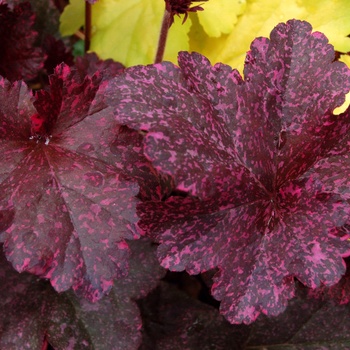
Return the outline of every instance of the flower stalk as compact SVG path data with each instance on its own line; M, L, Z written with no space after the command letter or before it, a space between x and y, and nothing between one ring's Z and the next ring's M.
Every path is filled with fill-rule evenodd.
M92 15L91 12L92 6L89 2L85 2L85 34L84 49L85 53L90 49L91 37L91 19Z

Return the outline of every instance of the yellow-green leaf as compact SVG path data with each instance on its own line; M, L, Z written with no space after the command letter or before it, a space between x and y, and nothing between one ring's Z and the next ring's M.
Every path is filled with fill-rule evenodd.
M246 0L210 0L202 4L201 5L204 10L198 14L199 21L205 32L208 36L213 37L218 37L222 34L228 34L233 30L234 26L237 21L237 16L243 13L245 9L246 5Z
M165 4L163 0L100 0L92 6L92 36L90 49L95 52L103 59L111 58L122 63L127 66L139 64L148 64L154 62L158 40ZM188 38L188 34L191 22L187 21L184 25L181 25L182 19L176 17L175 22L170 30L164 59L176 62L178 50L189 50ZM62 15L60 28L62 35L70 35L76 32L83 23L84 19L84 12L85 0L71 0Z
M165 4L163 0L100 0L92 6L92 36L90 50L96 52L102 59L112 58L128 66L139 64L148 64L154 62ZM211 0L202 5L204 9L198 15L204 28L209 35L216 36L232 31L234 25L237 20L237 15L244 10L245 0ZM170 28L164 56L164 60L168 60L176 63L178 51L189 50L189 33L191 25L191 15L183 25L182 19L175 15L175 22ZM71 0L69 5L65 9L62 15L60 28L62 35L72 35L83 25L85 0Z
M292 18L306 20L312 24L315 31L321 31L327 36L336 49L342 52L350 51L350 40L347 36L350 32L350 5L349 0L320 0L316 2L312 0L291 0L287 1L279 0L247 0L247 2L244 14L239 17L237 22L232 31L227 35L222 35L218 38L212 38L199 28L192 28L191 33L190 50L199 51L210 59L212 63L219 62L224 62L241 71L243 70L244 60L246 53L249 49L250 44L255 37L264 36L268 36L271 30L280 22L284 22Z
M81 0L70 0L70 4L66 6L60 18L60 31L63 36L73 35L84 23L84 17L85 1Z
M97 3L94 7L93 11L95 16L93 22L95 30L91 43L91 50L97 52L101 58L112 58L128 66L139 64L148 64L154 62L160 29L165 6L163 1L127 0L100 0L101 4ZM176 62L178 50L189 50L188 38L188 34L190 23L181 24L182 20L176 17L173 25L169 33L164 59ZM107 12L109 12L108 18L113 12L114 18L108 21L108 26L103 22ZM108 2L113 2L116 7L112 9L108 6L101 8Z
M345 102L339 107L336 108L333 112L333 114L338 115L342 113L349 107L350 103L350 93L346 94ZM350 56L348 55L341 55L340 59L339 60L345 63L349 68L350 66Z

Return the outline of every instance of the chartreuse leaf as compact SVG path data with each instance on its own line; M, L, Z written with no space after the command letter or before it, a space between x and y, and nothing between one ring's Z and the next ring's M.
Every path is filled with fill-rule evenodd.
M200 5L205 10L194 15L198 15L199 22L208 36L213 37L218 37L222 34L228 34L233 30L234 26L237 21L237 16L243 13L245 9L246 5L246 1L244 0L239 1L235 0L215 0L213 1L208 1Z
M261 314L276 315L282 312L295 292L294 277L310 288L337 283L345 272L343 257L350 255L350 244L347 233L340 234L350 215L349 194L349 158L350 112L334 117L331 112L343 103L350 86L350 70L344 63L334 61L334 50L322 32L312 32L311 24L303 21L291 20L275 27L268 38L261 37L254 40L245 59L244 81L237 71L224 64L211 65L206 58L196 53L180 53L178 67L169 62L155 65L131 67L124 74L112 80L106 92L108 102L115 106L115 115L118 121L133 128L148 132L144 139L144 153L157 169L174 177L177 188L196 197L173 197L161 202L156 201L139 204L140 226L159 242L158 255L161 265L174 271L186 270L192 275L218 267L212 288L212 295L221 302L221 311L231 323L251 323Z
M342 106L336 108L332 113L337 115L343 113L347 109L350 104L350 93L346 94L346 99ZM340 60L341 61L345 63L349 68L350 66L350 56L348 55L341 55Z
M278 0L266 1L268 0L248 0L244 13L239 17L237 22L233 29L229 35L224 35L219 38L212 38L198 27L194 27L190 33L191 41L190 49L202 53L213 62L222 62L228 64L242 72L244 63L244 58L251 42L256 37L267 36L271 28L281 21L285 21L292 18L306 20L312 24L315 31L322 31L328 38L330 43L334 45L335 49L341 52L346 52L350 51L350 38L347 37L350 32L350 19L349 4L348 0L331 1L323 0L317 2L310 0L303 1L297 0L286 1Z
M92 6L92 16L93 32L90 49L98 54L103 59L111 58L122 63L127 66L152 63L155 57L161 23L165 6L164 1L133 0L127 1L121 0L101 0ZM188 39L187 35L191 24L189 20L182 26L182 19L176 16L175 21L169 34L167 47L164 59L176 61L178 51L189 49ZM83 24L84 12L84 3L79 0L72 0L70 4L66 8L61 18L61 33L64 35L71 35Z
M143 0L101 0L92 7L93 34L90 48L102 58L112 58L128 66L139 64L153 63L155 57L161 23L165 7L164 1L160 0L155 1ZM201 25L210 36L217 36L232 31L237 15L243 11L245 2L236 0L217 0L205 4L204 9L199 15ZM176 62L178 51L189 49L189 39L188 35L191 24L190 18L182 25L182 18L175 16L175 21L169 32L164 60ZM61 17L61 24L60 28L62 35L71 35L84 24L84 2L79 0L71 0L69 5L65 9Z

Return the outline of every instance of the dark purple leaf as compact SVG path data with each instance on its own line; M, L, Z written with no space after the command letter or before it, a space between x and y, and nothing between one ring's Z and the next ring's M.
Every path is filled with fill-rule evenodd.
M149 200L160 200L169 196L173 190L174 186L172 178L169 176L160 174L152 165L148 159L143 155L143 137L142 133L128 128L122 125L117 131L115 140L110 145L110 149L114 157L112 158L115 166L117 167L133 179L138 181L140 188L139 197L142 201Z
M341 305L350 303L350 277L349 262L347 258L347 269L346 273L338 283L332 286L328 286L322 285L318 288L309 290L309 295L314 298L326 301L332 300Z
M24 349L32 350L35 349L41 349L45 336L48 338L51 344L57 346L57 349L92 349L88 332L81 322L76 318L76 314L67 296L63 294L60 295L56 293L47 281L41 280L30 274L26 273L18 274L6 260L2 252L0 254L0 304L1 308L0 325L0 348L9 350Z
M290 301L286 311L282 314L275 318L269 318L263 315L253 324L249 327L250 331L249 339L245 344L245 349L273 349L282 350L286 349L295 350L302 350L331 349L333 350L348 349L350 344L350 339L348 331L350 325L349 318L349 306L341 305L336 305L328 300L327 302L309 299L305 298L305 291L301 293L298 291L298 297Z
M135 300L144 297L159 284L159 280L164 277L166 270L159 265L156 254L157 246L148 239L142 238L143 239L128 242L131 252L128 275L114 282L115 291L120 297L129 298Z
M349 153L350 112L337 116L332 115L333 109L342 104L350 87L350 71L343 63L335 62L333 48L322 33L312 33L309 23L292 20L284 24L279 24L272 32L270 38L259 38L254 41L247 55L243 80L237 72L222 64L211 66L207 59L198 54L180 53L178 67L167 62L155 65L133 67L111 82L107 92L109 103L114 106L117 120L135 129L148 132L144 139L144 152L158 170L173 176L178 190L187 191L200 198L171 198L164 202L141 203L138 208L142 219L140 227L151 235L160 245L158 252L161 265L177 272L185 269L193 275L218 266L212 289L213 296L221 301L221 311L231 323L251 323L259 314L276 315L283 311L294 294L294 276L310 288L337 283L345 272L343 257L350 255L349 233L339 234L348 223L350 212L348 190L350 183L348 158L342 155ZM336 172L337 182L331 180Z
M23 3L15 6L11 11L8 6L4 4L0 4L0 45L1 49L0 56L0 75L1 75L12 81L23 79L29 80L35 77L44 64L45 56L41 49L33 46L37 37L37 33L33 29L35 18L34 14L29 3Z
M7 228L0 236L8 259L18 271L28 271L49 279L57 292L72 288L92 300L98 299L112 287L113 279L127 274L129 250L125 239L136 239L139 235L134 226L137 219L135 209L138 184L125 180L125 176L116 168L95 156L95 152L106 147L104 141L115 138L114 124L109 125L110 114L104 110L102 75L97 73L82 80L77 72L62 64L56 70L50 81L50 90L37 93L33 106L33 99L22 82L12 84L5 80L0 80L0 157L1 161L0 206L5 222L0 224ZM13 218L12 226L7 226L12 214Z
M56 349L138 349L141 341L140 329L142 325L138 307L132 299L147 295L158 283L159 278L163 277L164 271L157 263L155 247L144 240L130 243L131 247L130 269L128 277L120 280L114 287L108 296L95 303L91 303L84 299L79 299L72 292L57 294L48 282L27 273L18 274L0 253L0 277L2 281L0 288L0 304L2 311L0 318L0 349L41 349L41 344L45 336L51 345Z
M58 40L53 37L49 35L45 38L43 42L42 47L47 57L45 61L44 67L48 75L53 74L56 67L63 62L71 67L74 63L74 58L72 54L65 45L62 40Z
M197 349L210 350L243 349L243 344L247 337L248 333L248 328L243 326L232 326L211 306L190 297L172 285L164 282L159 287L140 303L144 322L144 330L143 343L139 350L146 350L150 349L159 350L168 350Z
M117 124L118 123L109 121L106 125L114 130L114 135L113 139L108 139L99 150L94 149L96 156L115 166L130 178L137 181L140 187L140 191L138 197L142 200L156 200L168 196L172 191L174 186L171 177L162 175L155 169L147 158L143 155L143 135L139 132ZM124 71L124 66L119 63L112 60L100 60L95 53L89 53L82 57L77 58L76 66L81 78L87 76L92 76L97 72L103 75L103 80L107 81L120 74ZM83 153L89 154L91 149L87 146ZM89 127L94 128L94 124Z
M70 299L75 306L77 318L85 324L94 345L98 349L113 349L117 350L122 349L138 350L141 340L141 332L142 322L139 309L134 299L146 296L149 292L157 286L160 278L164 276L165 270L157 264L157 259L155 254L156 248L147 240L143 239L129 242L131 251L129 272L127 276L116 281L109 295L96 303L93 304L84 299L78 300L74 295L70 294Z
M106 80L116 76L124 71L125 67L121 63L113 61L112 59L103 60L98 58L98 56L94 53L86 53L83 57L78 57L77 56L75 66L83 78L86 75L92 76L97 72L103 72L104 77Z
M21 0L21 2L28 2L31 4L33 12L35 12L36 17L34 27L38 34L38 43L41 47L47 36L52 36L56 38L56 39L60 38L59 26L59 22L60 12L55 4L55 0Z

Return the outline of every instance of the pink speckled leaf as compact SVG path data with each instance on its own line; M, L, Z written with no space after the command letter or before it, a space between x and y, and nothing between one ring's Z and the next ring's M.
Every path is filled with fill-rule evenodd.
M311 288L337 283L345 272L343 257L350 255L349 234L342 229L349 221L350 209L347 192L350 185L348 163L341 158L350 151L347 137L350 127L350 112L337 116L332 115L333 109L341 104L350 88L350 71L344 64L334 61L334 50L321 33L313 33L310 24L292 19L285 24L279 24L271 33L270 39L260 37L254 41L247 55L243 80L238 73L221 64L212 67L206 59L198 54L180 53L179 68L169 63L127 69L125 74L114 80L112 87L119 87L120 93L116 98L107 90L109 102L114 103L117 120L134 128L147 131L144 143L145 153L157 169L174 176L177 189L188 191L199 198L173 197L164 202L148 202L139 205L140 227L151 235L160 245L158 252L161 265L177 272L185 269L193 275L215 267L219 268L212 289L213 296L221 301L221 311L231 323L251 323L261 314L276 315L282 312L295 292L294 277ZM332 181L333 172L322 172L322 161L340 178L334 185Z
M165 197L168 197L174 188L173 180L170 176L161 174L154 168L149 160L143 155L143 135L138 131L130 129L125 126L120 126L116 132L116 136L109 148L112 154L110 159L116 167L120 169L130 177L138 182L140 189L138 196L142 201L149 200L160 200Z
M33 29L35 16L31 9L30 4L26 2L15 6L11 11L7 4L0 4L0 45L1 49L0 54L0 75L12 81L23 79L29 80L35 77L44 65L45 55L41 49L33 46L37 37L37 33Z
M140 189L138 196L141 200L157 200L169 195L173 188L173 182L170 176L161 175L144 155L143 150L143 137L142 133L118 124L113 120L107 119L107 123L103 123L114 132L101 132L105 140L101 140L100 148L92 148L85 144L83 152L87 154L93 153L98 157L113 165L129 177L138 182ZM124 66L119 63L112 60L100 60L95 53L89 53L82 57L77 57L76 67L79 73L82 78L87 75L92 76L96 73L103 74L103 80L107 81L124 72ZM91 129L96 126L90 124ZM111 135L112 139L105 137ZM106 109L103 114L106 115Z
M116 168L95 156L105 146L104 141L115 138L114 123L109 124L110 114L104 111L103 94L104 84L102 75L98 73L82 80L77 72L63 64L56 69L50 81L50 89L37 94L34 102L25 85L19 82L12 84L5 80L0 80L0 158L2 166L0 188L0 210L2 214L4 231L0 235L7 257L18 271L28 271L49 279L57 292L72 288L92 300L98 299L111 288L114 278L127 275L129 250L125 240L139 237L134 225L137 219L135 209L137 202L138 185L130 181Z
M350 276L349 263L349 259L346 259L347 265L347 269L346 273L338 283L332 286L328 286L322 285L318 288L309 290L309 294L311 297L325 301L332 300L341 305L350 303Z
M75 65L79 72L83 77L86 75L92 76L98 71L103 73L105 79L114 77L119 74L123 72L125 67L121 63L113 61L112 59L103 60L98 58L97 53L87 53L83 56L76 57Z
M144 296L158 284L158 280L164 275L164 270L157 263L155 252L156 247L143 240L135 242L130 242L131 246L130 270L128 276L120 280L114 287L108 296L94 303L79 298L71 292L63 293L56 293L48 282L27 273L20 274L13 269L2 253L0 255L0 278L2 282L0 286L0 304L2 311L0 318L0 349L41 349L44 338L56 349L109 349L113 350L126 349L138 349L141 341L141 330L142 323L139 309L133 298Z
M126 70L125 75L109 82L106 93L108 104L114 105L117 121L137 130L147 130L149 134L145 135L145 155L152 161L155 168L169 174L176 175L175 179L178 189L191 191L195 195L201 196L213 193L213 178L211 170L216 168L232 167L232 155L234 151L230 144L230 136L210 102L201 95L192 90L191 84L186 80L180 69L171 63L165 62L159 65L147 66L137 66Z
M88 333L82 323L76 318L76 314L73 309L66 295L56 293L48 282L37 278L37 277L27 273L20 274L14 270L1 251L0 256L0 299L1 314L0 317L0 348L9 350L22 349L24 350L41 349L45 338L49 339L51 344L57 346L57 349L78 349L78 346L73 346L74 343L79 345L79 349L92 349Z

